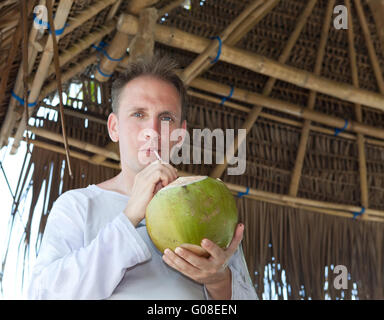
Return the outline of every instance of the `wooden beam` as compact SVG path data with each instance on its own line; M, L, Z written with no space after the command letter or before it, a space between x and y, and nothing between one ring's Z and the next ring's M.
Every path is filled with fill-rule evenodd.
M79 41L75 43L61 54L59 58L60 64L61 67L65 65L71 61L75 61L77 56L83 52L83 51L88 49L91 45L99 43L103 38L113 32L115 28L116 24L114 21L110 21L100 28L100 29L89 34ZM49 68L47 77L49 77L55 73L55 69L52 63Z
M106 167L114 169L120 170L121 168L120 164L116 164L110 161L103 161L99 163L97 163L93 162L91 157L84 154L80 152L75 151L71 151L71 157L86 161L92 164L100 165ZM43 149L48 150L65 155L65 149L62 147L45 142L34 139L29 139L30 143L36 146ZM25 138L22 139L25 141Z
M120 159L119 154L115 152L110 150L106 150L105 148L99 147L86 142L82 141L69 137L68 138L68 143L72 146L83 150L89 152L105 156L108 158L119 161ZM36 135L53 141L63 143L62 135L52 132L48 130L39 128L32 127L27 130L31 131L31 132Z
M290 83L300 87L319 92L347 101L371 107L384 112L384 95L366 90L356 88L351 85L334 81L294 67L289 66L251 52L223 44L221 53L220 60L229 63L248 69L252 71ZM197 36L163 25L158 24L155 29L155 37L157 41L166 45L197 53L201 53L210 44L210 40ZM131 15L122 15L119 20L117 26L117 30L124 30L130 34L136 34L138 29L138 19Z
M367 208L369 204L368 184L365 148L365 138L363 134L359 133L357 135L358 152L359 156L360 187L361 195L361 203L363 207ZM359 86L359 78L357 65L356 54L354 39L354 29L351 10L351 5L350 0L344 0L348 11L348 19L349 23L348 28L348 44L353 85L358 88ZM363 120L361 105L355 103L355 108L356 120L361 123Z
M219 44L215 38L209 45L198 57L194 59L194 60L188 67L184 69L181 75L181 78L186 85L188 85L192 79L196 78L202 72L205 67L209 66L211 61L214 60ZM230 45L235 45L235 43L227 41L229 36L231 36L236 29L241 25L244 24L246 19L254 18L251 14L259 7L264 4L265 4L265 0L255 0L247 7L245 9L219 36L221 42Z
M95 78L100 82L104 82L108 81L121 60L120 60L126 53L127 48L130 47L130 56L132 56L132 52L136 51L131 47L136 45L147 47L147 50L154 51L147 46L153 43L153 39L151 42L150 38L153 38L153 29L157 19L157 12L155 8L151 8L149 11L145 11L145 15L140 15L139 22L140 25L138 34L134 38L123 30L117 30L117 31L109 46L105 50L107 54L103 56L95 74ZM158 0L131 0L127 8L129 13L136 15L143 11L150 6L158 2ZM151 37L148 32L141 34L141 30L146 29L151 29ZM148 35L149 39L146 38Z
M304 124L302 121L298 121L289 119L285 117L275 115L261 111L260 116L261 117L283 124L299 128L303 128ZM220 104L223 98L217 98L213 96L204 93L198 92L188 89L188 95L192 96L219 104ZM334 136L335 131L331 129L317 126L311 123L310 130L320 133L328 135ZM234 102L226 101L225 103L226 107L232 108L244 112L249 113L252 109L239 104ZM375 146L384 147L384 140L380 140L368 138L366 138L366 142L370 144ZM347 132L340 132L338 137L356 141L358 137L354 134L346 133Z
M158 13L159 17L160 18L164 16L167 12L169 14L170 12L176 8L181 6L185 1L186 0L175 0L172 2L160 9Z
M74 17L69 19L68 20L68 25L64 30L62 36L61 34L61 38L70 33L77 28L81 26L89 20L94 17L107 7L117 2L117 0L99 0L95 1L86 9L82 11Z
M306 152L307 146L311 125L311 120L305 120L302 131L298 151L296 157L295 164L293 169L292 176L289 189L289 196L296 196L299 188L299 183L301 175L304 162L304 157ZM316 59L314 73L316 75L320 75L327 41L335 4L335 0L329 0L326 10L325 17L321 34L317 57ZM317 95L315 91L311 90L308 102L307 109L313 110L315 105L316 97Z
M310 0L299 18L294 30L290 36L278 61L283 64L287 61L295 44L297 41L304 27L316 4L318 0ZM238 146L245 142L244 140L250 131L260 114L262 110L262 106L258 105L255 105L241 128L246 130L246 135L242 135L240 139L237 135L234 140L233 145L231 145L230 150L234 150L232 154L234 155L238 150ZM217 164L210 174L211 177L216 178L220 178L224 172L228 165L228 163L233 159L229 159L228 160L226 156L223 164ZM276 82L276 78L269 78L263 90L263 96L269 96Z
M87 67L92 64L93 64L97 61L97 57L96 54L93 54L88 57L78 62L77 65L62 74L62 79L63 83L67 82L78 74L82 72ZM44 86L44 88L41 92L39 97L39 101L41 101L57 89L55 80Z
M61 36L62 37L71 32L96 15L101 11L116 1L117 0L99 0L73 18L69 20L69 25L64 30ZM15 99L11 99L7 110L7 114L0 133L0 148L3 146L8 144L8 137L18 118L20 113L16 110L20 108L19 107ZM39 43L36 43L42 35L41 30L35 28L31 28L29 40L30 45L28 51L29 58L28 60L28 64L30 68L29 73L30 73L34 65L37 56ZM19 96L21 96L22 76L22 68L20 67L13 91ZM47 77L53 73L55 68L51 65ZM45 0L40 0L40 5L45 5ZM68 59L64 56L62 59ZM31 1L30 5L34 4Z
M376 26L376 30L378 37L380 41L382 51L382 55L384 58L384 19L383 21L384 13L384 0L366 0L371 10Z
M232 98L249 104L260 105L267 108L289 114L301 118L306 119L320 123L332 128L343 128L345 124L345 119L344 119L329 115L284 101L241 89L234 88ZM225 85L206 79L198 78L191 82L190 87L196 88L207 92L211 92L217 95L226 96L231 88L227 85ZM346 131L358 132L384 141L384 130L354 121L349 121Z
M21 17L20 15L19 23L14 34L11 47L9 51L6 64L6 68L2 72L0 86L0 105L2 104L5 94L7 87L9 74L12 67L17 54L16 53L20 46L21 36ZM9 128L11 121L13 113L12 111L14 107L7 107L7 113L5 118L2 124L0 134L0 150L3 146L8 144L8 135L5 134L10 130ZM21 97L23 89L23 68L21 64L20 64L15 84L13 90L17 95ZM32 70L37 54L36 50L34 50L34 47L30 45L28 49L28 60L29 72ZM32 28L29 38L29 43L34 42L38 33L36 28ZM30 1L28 5L28 12L31 12L34 5L35 1ZM15 100L11 98L10 105L12 104L15 105Z
M112 20L98 31L87 36L84 40L79 42L75 44L64 53L63 53L59 59L61 64L68 63L70 59L79 54L83 51L87 49L94 43L98 41L115 29L115 24ZM25 123L25 119L22 119L20 123L17 128L11 152L16 152L19 145L19 142L26 128ZM47 73L52 72L53 69L47 68ZM35 107L31 107L31 115Z
M248 192L243 196L248 198L271 203L275 203L280 205L293 207L296 208L301 208L307 210L312 210L320 213L331 214L339 216L353 218L355 212L360 212L361 208L356 206L337 203L333 203L302 198L268 192L252 188L246 189L245 187L230 183L224 182L229 189L235 194L241 193ZM365 220L380 222L384 222L384 211L369 209L365 209ZM179 171L178 170L179 176L190 176L191 174L187 172Z
M356 206L337 203L333 203L308 199L304 198L295 197L258 190L253 188L249 188L247 193L244 197L255 200L287 206L325 214L329 214L347 218L353 218L355 212L359 212L361 208ZM367 209L366 208L364 221L384 222L384 212L379 210ZM31 140L31 143L39 147L64 154L65 150L64 149L54 145L36 140ZM226 182L224 182L231 192L236 195L240 192L244 192L246 187ZM92 163L89 157L77 152L73 152L72 156ZM116 169L121 169L113 163L106 161L99 165L107 166ZM191 173L183 171L179 171L179 176L191 176Z
M366 45L372 66L374 74L376 78L377 84L380 92L384 95L384 86L383 71L380 66L380 65L371 36L367 21L366 20L362 5L360 0L355 0L354 2L357 13L364 36Z
M53 58L53 44L52 37L53 36L49 35L46 45L42 54L40 62L37 70L31 87L29 96L28 103L35 103L37 100L47 75L49 67ZM60 0L54 22L54 26L56 30L63 28L67 20L73 1L74 0ZM27 121L24 113L18 129L11 149L10 154L14 154L17 152ZM30 114L32 114L34 107L30 107ZM57 37L58 39L62 36L58 35Z
M153 56L155 43L153 30L158 16L157 10L152 7L142 9L139 14L139 30L138 32L130 43L130 53L129 58L130 62L135 62ZM127 35L118 31L110 46L110 52L114 51L121 55L121 51L125 52L129 39ZM111 74L120 62L103 59L104 63L101 67L102 70L108 70L107 72ZM118 150L118 145L111 141L104 147L108 150ZM106 81L108 78L101 74L99 69L95 77L100 81ZM99 155L91 159L96 162L102 162L105 158Z

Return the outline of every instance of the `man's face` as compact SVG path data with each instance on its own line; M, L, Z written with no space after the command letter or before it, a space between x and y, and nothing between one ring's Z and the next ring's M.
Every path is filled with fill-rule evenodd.
M113 141L119 141L121 164L122 168L127 167L135 172L139 172L148 164L156 159L154 152L155 149L162 158L167 158L166 152L168 148L168 153L172 150L172 146L181 141L170 141L170 134L176 129L186 129L186 122L181 123L181 98L176 88L172 84L151 76L140 76L130 81L122 90L120 95L119 108L117 116L113 113L109 116L108 123L108 127L110 135ZM161 146L169 143L169 147L161 151ZM167 126L169 126L169 135L165 133Z

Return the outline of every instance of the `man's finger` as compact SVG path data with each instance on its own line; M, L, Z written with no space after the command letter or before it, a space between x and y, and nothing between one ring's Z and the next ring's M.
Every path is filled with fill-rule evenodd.
M230 244L226 250L226 252L230 254L231 257L237 249L243 238L244 226L244 224L240 223L239 223L236 228L233 239L232 240Z
M225 256L225 251L212 241L208 239L203 239L201 243L201 246L208 251L208 252L215 260L220 261L224 261L226 257Z

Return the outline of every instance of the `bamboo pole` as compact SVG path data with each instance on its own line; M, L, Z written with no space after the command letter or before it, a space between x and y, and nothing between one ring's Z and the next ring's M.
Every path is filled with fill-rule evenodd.
M82 72L87 67L92 64L93 64L97 61L97 57L96 54L93 54L88 57L78 62L78 64L72 68L62 74L62 79L63 83L67 82L68 81L78 74ZM56 83L53 81L43 87L45 88L40 92L39 100L41 101L50 94L56 90Z
M377 82L378 87L380 92L384 95L384 87L383 70L381 70L380 64L377 56L375 50L369 29L368 24L365 17L361 2L360 0L355 0L355 6L360 23L364 36L370 59L373 69Z
M249 70L293 84L303 88L309 89L347 101L360 104L384 111L384 95L366 90L356 88L351 85L316 76L312 73L289 66L285 65L273 60L245 50L228 46L223 43L220 59L225 62L249 69ZM197 36L172 28L157 24L155 31L155 37L157 41L166 45L197 53L201 53L209 45L210 41L204 38ZM130 34L136 34L138 27L138 20L134 16L128 15L122 15L119 20L117 26L117 30L124 30Z
M342 128L345 124L345 120L334 116L327 115L323 113L300 106L284 101L268 97L242 89L234 88L232 98L248 103L261 105L270 109L275 110L326 125L332 128ZM191 82L190 87L192 87L219 95L224 96L228 94L230 87L207 79L198 78ZM346 130L360 133L383 140L384 140L384 130L360 123L354 121L350 121Z
M48 40L45 47L37 70L31 87L29 96L28 103L34 103L38 98L42 87L46 78L50 64L53 58L53 46L52 37L53 36L49 35ZM56 30L63 28L67 20L73 1L74 0L60 0L54 22L54 26ZM14 154L17 152L20 142L20 140L24 132L26 126L27 120L24 113L21 121L16 133L14 141L11 149L10 154ZM34 107L31 107L30 114L32 114ZM58 35L57 38L58 39L62 36Z
M291 181L289 189L289 195L296 196L298 191L304 160L305 153L307 148L307 144L309 136L311 124L311 120L305 120L302 131L298 151L296 157L295 164L293 169ZM318 76L321 72L321 69L325 53L325 49L331 23L333 8L334 10L335 0L329 0L326 10L325 18L321 34L317 57L316 59L315 66L314 74ZM311 90L309 97L307 108L313 110L315 105L316 97L316 91Z
M157 17L157 12L155 8L151 8L150 12L144 9L158 2L158 0L131 0L128 6L128 12L135 15L139 14L142 10L146 12L144 15L140 15L139 22L140 25L144 24L144 28L147 29L146 24L151 32L140 33L143 27L139 25L139 31L135 38L132 39L132 35L127 34L124 30L117 30L117 31L109 46L105 49L108 54L103 56L95 74L95 78L100 82L104 82L108 81L116 68L119 64L120 60L126 53L127 48L130 47L130 56L132 56L132 46L135 46L136 41L141 43L136 45L147 47L151 51L149 47L153 45L153 27L156 23Z
M68 62L84 50L94 43L99 41L114 29L115 23L111 22L101 28L101 30L96 32L92 35L87 36L84 40L76 44L68 50L61 56L60 61L61 66ZM107 7L115 2L117 0L112 0L102 1L100 0L87 9L82 12L73 19L69 20L69 25L64 30L60 37L64 36L75 29ZM18 112L14 109L17 109L17 104L14 99L11 99L10 105L0 134L0 146L5 144L17 118ZM22 123L18 128L15 137L17 140L21 137L25 129L25 125ZM54 65L49 66L47 77L54 73ZM29 63L32 69L34 62L34 60ZM49 50L53 51L47 47L45 54L49 53ZM31 34L38 29L32 28ZM41 69L40 64L36 76ZM36 59L37 52L34 50ZM21 82L16 81L16 84L20 84ZM89 43L90 39L94 42ZM13 144L17 146L17 142ZM50 43L48 39L47 44ZM56 21L54 25L57 25Z
M262 111L260 114L260 117L284 124L289 125L294 127L303 128L303 122L289 119L284 117L282 117L267 113ZM200 92L196 92L190 89L187 90L188 95L192 96L215 103L219 104L222 99L206 94ZM241 105L237 103L231 102L226 101L225 104L227 107L247 113L251 112L251 108ZM327 128L321 127L311 124L310 126L310 130L324 134L334 136L335 131ZM355 134L342 132L337 136L350 140L358 140ZM369 138L365 141L370 144L377 146L384 147L384 142L376 139L369 139Z
M55 76L57 85L59 100L59 112L61 124L62 133L63 141L66 152L66 156L68 172L71 179L73 179L72 166L71 164L70 151L68 144L66 130L67 132L65 117L63 111L63 105L62 84L61 71L59 63L59 50L57 41L56 37L56 33L53 18L53 0L47 0L48 18L49 23L51 27L52 38L53 48L53 59L55 67L56 74ZM29 118L28 112L25 118L27 122ZM27 105L26 110L28 111ZM26 98L27 100L27 93Z
M209 65L209 59L213 60L215 56L210 56L217 53L218 45L218 40L213 40L205 50L196 58L194 60L188 67L184 69L181 75L181 79L188 85L192 79L196 78L205 66ZM222 42L226 43L228 37L250 16L252 12L262 5L266 1L262 0L254 1L232 22L230 24L219 36ZM229 43L229 45L234 45L234 43Z
M284 206L288 206L296 208L301 208L309 211L313 211L326 214L332 214L338 216L352 218L356 212L360 212L361 208L356 206L340 204L295 197L267 192L251 188L250 187L247 194L242 196L255 200L278 204ZM371 221L384 222L384 212L379 210L366 209L365 213L366 217L363 221ZM31 140L31 143L36 144L36 146L41 147L56 152L65 153L64 149L53 145L35 140ZM240 192L244 192L246 187L226 182L224 182L231 192L236 195ZM91 163L90 158L78 152L72 152L73 156ZM116 169L121 169L114 164L104 161L101 165L112 167ZM183 171L178 171L179 176L190 176L193 174Z
M106 19L106 21L108 21L114 18L118 10L119 9L122 2L122 0L119 0L115 1L113 5L110 9L108 13L108 15Z
M371 10L376 26L377 35L378 35L381 44L382 54L384 57L384 19L383 21L384 13L384 3L383 1L373 0L367 0L367 2Z
M61 38L70 33L77 28L81 26L85 23L90 19L94 17L103 10L109 6L116 3L116 0L97 0L92 3L92 5L91 5L74 17L68 19L68 25L64 30L62 36L61 34Z
M158 13L160 19L160 17L163 17L166 13L170 14L169 13L176 8L181 6L185 1L186 0L174 0L174 1L170 3L164 7L160 9Z
M92 56L85 59L86 61L80 62L75 68L77 69L72 69L63 74L63 82L67 81L80 72L86 67L96 61L96 56ZM278 122L279 123L286 124L294 127L303 128L303 122L293 120L263 112L261 112L260 117ZM68 115L84 119L105 125L108 125L106 120L95 117L77 111L65 109L64 113ZM210 95L188 89L188 95L196 97L219 104L222 99L211 96ZM244 112L249 113L252 109L233 102L226 102L225 105L230 108ZM322 127L311 124L310 130L329 135L334 135L334 130ZM40 99L41 100L55 90L55 83L53 82L48 84L42 92ZM384 142L376 139L372 139L366 138L366 143L377 146L384 147ZM356 135L344 132L342 132L337 136L350 140L355 140L357 139ZM57 110L56 107L48 105L41 101L42 106L55 110Z
M242 37L257 25L259 21L263 19L279 2L281 0L268 0L263 3L256 1L257 2L244 10L246 11L242 13L243 17L239 15L238 20L243 20L230 32L226 32L228 33L226 41L224 41L226 45L231 46L235 46L239 42ZM198 68L194 68L193 72L184 77L184 82L187 84L193 79L206 70L210 65L210 63L206 58ZM217 45L217 41L213 41L212 45ZM250 11L251 7L253 7L254 11ZM247 16L244 15L249 12ZM210 58L213 59L213 57Z
M130 50L129 61L134 62L149 57L153 56L155 43L153 30L158 16L157 10L151 6L150 8L145 8L140 11L139 18L139 31L130 43ZM127 35L119 31L115 36L111 46L111 51L113 51L113 47L125 49L128 45L128 39ZM107 60L104 65L103 70L105 69L110 70L107 72L112 72L118 66L118 62ZM111 141L104 147L108 150L118 150L118 145ZM104 81L108 78L99 72L94 76L100 81ZM101 162L106 158L98 155L91 159L96 162ZM120 35L122 35L127 41L121 45Z
M114 28L114 23L115 22L111 21L101 28L101 30L89 35L82 41L77 43L65 52L60 60L60 65L64 62L68 62L71 57L72 58L88 48L89 46L95 42L100 41L100 39L111 32ZM21 138L26 128L24 121L25 119L20 122L15 135L12 150L16 152ZM31 107L30 115L34 111L34 107ZM51 70L47 67L47 73ZM35 79L39 75L37 72ZM32 94L32 89L31 92ZM40 96L40 91L39 94ZM31 93L30 96L31 98Z
M11 98L8 106L6 116L1 126L0 135L0 149L4 146L8 144L9 131L10 132L17 115L16 110L17 103L15 99ZM13 39L12 46L7 59L7 67L2 75L0 87L0 105L2 101L5 94L6 86L8 79L9 71L13 64L13 60L16 56L16 51L21 38L21 30L18 26ZM32 28L30 32L29 38L28 55L28 75L31 72L37 56L37 52L33 44L39 36L39 32L36 28ZM23 84L23 68L20 64L16 80L13 89L14 93L20 97L22 96ZM31 11L35 1L29 2L29 11ZM19 22L19 26L22 25Z
M103 161L99 163L96 163L92 161L91 157L84 154L80 152L75 151L71 151L71 157L86 161L92 164L100 165L106 167L119 170L121 169L121 166L110 161ZM30 143L34 145L43 149L59 153L65 155L66 153L64 148L48 143L33 139L30 139ZM25 138L22 139L25 140Z
M237 28L235 29L233 33L229 36L228 41L229 44L234 45L247 33L251 30L270 12L279 4L280 0L267 0L264 5L259 8L255 11L251 13L250 18L251 19L248 19L242 24Z
M89 152L94 153L100 155L104 155L109 158L119 161L119 154L101 147L96 146L89 143L85 142L69 137L68 138L68 144L72 146L83 150ZM62 143L62 138L61 134L58 134L45 129L32 127L28 130L36 135L53 141Z
M115 28L115 21L109 21L98 30L94 32L87 35L86 37L74 44L62 53L59 58L60 62L60 67L61 67L72 61L76 60L76 57L93 44L100 42L103 38L111 33ZM55 73L55 68L52 63L49 68L47 78Z
M333 203L302 198L268 192L255 189L249 187L248 194L242 196L249 198L269 202L277 202L282 205L294 207L305 206L308 210L317 209L317 211L326 213L328 209L334 212L332 213L345 217L345 213L349 213L349 217L353 218L353 214L361 211L361 207L337 203ZM366 215L366 220L372 218L376 221L384 222L384 211L370 209L366 209L364 214ZM230 183L224 182L229 189L237 194L240 192L245 193L245 187ZM178 171L179 176L188 176L193 175L188 172Z
M287 61L295 44L297 41L304 27L316 4L318 0L310 0L305 8L298 21L294 30L290 36L278 61L283 64ZM260 114L262 110L262 106L258 105L255 105L243 124L242 129L246 129L246 134L240 137L237 135L234 140L233 144L230 146L230 150L234 150L232 154L234 155L238 150L238 146L245 142L246 136L250 131ZM216 178L221 177L228 165L228 164L233 159L228 159L225 155L224 164L217 164L210 174L211 177ZM276 82L276 78L269 78L263 90L262 94L265 96L269 96Z
M359 159L360 184L361 196L361 200L362 206L367 208L369 205L368 184L367 177L366 154L365 153L365 136L358 132L357 136L357 140ZM356 57L356 53L354 41L354 29L351 11L351 5L350 0L344 0L348 11L348 19L349 23L348 28L348 43L352 76L353 85L358 88L359 86L359 81L357 65ZM358 122L363 122L362 115L361 105L355 103L355 110L356 118Z
M82 112L76 111L72 109L69 107L65 107L64 110L64 114L72 117L76 117L77 118L86 120L104 125L107 125L107 120L87 114ZM53 110L58 111L57 107L49 105L43 102L41 102L41 106Z
M108 6L115 2L117 0L100 0L96 2L89 8L80 13L75 17L69 20L69 25L64 30L61 36L62 37L83 24ZM0 137L0 148L8 143L8 137L19 115L17 102L13 99L11 99L6 116L1 128ZM34 65L37 56L38 50L36 45L38 40L42 35L41 31L36 28L31 28L29 43L31 44L28 50L29 54L28 65L30 66L29 73L30 73ZM14 92L19 96L21 96L22 75L22 71L20 66L14 88ZM55 72L53 65L51 65L47 77ZM45 6L45 0L41 0L40 4Z

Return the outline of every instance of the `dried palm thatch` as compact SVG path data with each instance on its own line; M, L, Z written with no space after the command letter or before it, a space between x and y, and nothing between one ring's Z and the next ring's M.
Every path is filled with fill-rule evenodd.
M180 75L189 86L188 130L207 128L246 129L246 172L241 175L227 175L229 159L223 164L201 165L182 164L177 168L185 174L202 174L221 178L236 196L241 219L247 225L243 244L248 266L259 296L295 299L354 298L365 299L384 299L384 232L384 50L383 23L379 13L384 11L384 5L374 0L347 0L342 3L348 10L348 29L336 29L334 25L336 0L177 1L63 0L54 2L53 13L64 10L67 15L57 15L56 30L68 24L58 38L59 66L65 95L63 112L74 179L70 178L66 169L68 165L62 140L62 127L57 123L58 107L52 105L57 91L53 61L51 35L30 27L28 53L28 77L24 82L20 45L23 38L18 1L0 1L0 53L1 80L0 85L0 145L7 146L9 137L14 137L12 151L16 152L26 127L24 108L12 97L12 91L21 98L26 87L30 90L28 111L33 120L28 129L33 135L30 141L34 146L30 158L21 174L12 213L14 217L26 189L31 188L33 195L24 235L25 253L32 244L38 248L52 204L62 192L100 182L119 173L119 157L117 145L110 143L106 127L106 119L111 110L110 89L113 79L124 70L131 57L127 51L138 35L144 38L139 21L145 7L156 8L159 17L150 37L155 40L155 51L174 57L181 66ZM337 290L333 285L335 265L346 265L349 275L348 290ZM34 220L39 221L38 238L30 238ZM33 24L32 10L37 1L28 6L28 24ZM36 204L40 196L45 200L42 212L37 212ZM234 142L235 150L242 140Z

